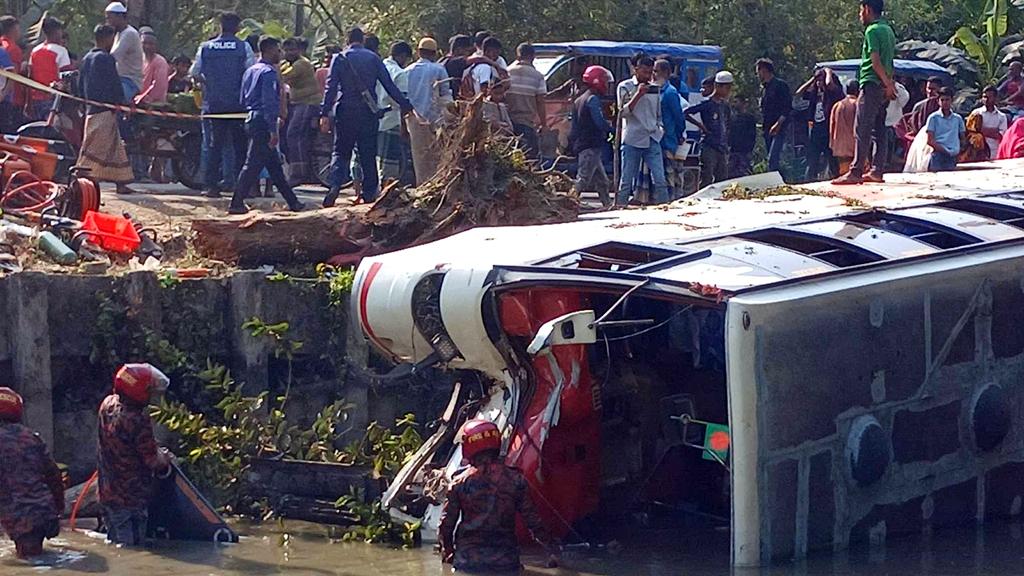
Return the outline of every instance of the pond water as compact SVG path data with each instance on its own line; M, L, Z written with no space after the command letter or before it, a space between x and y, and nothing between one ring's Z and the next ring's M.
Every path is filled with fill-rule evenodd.
M729 570L727 534L723 529L649 529L621 535L621 549L612 554L605 550L571 550L563 556L563 566L557 569L537 569L541 558L526 556L527 574L538 576L697 576L731 574L735 576L879 575L991 575L1024 574L1024 551L1020 524L1005 524L890 539L888 546L867 550L820 555L806 561L757 570ZM0 574L14 576L37 575L42 572L157 576L262 575L281 574L337 576L443 576L438 557L429 548L398 550L377 546L332 541L323 527L302 523L270 524L258 527L240 525L241 543L227 546L192 542L156 542L147 550L125 550L107 545L100 534L64 531L60 538L48 542L46 556L32 565L14 559L12 542L0 538Z

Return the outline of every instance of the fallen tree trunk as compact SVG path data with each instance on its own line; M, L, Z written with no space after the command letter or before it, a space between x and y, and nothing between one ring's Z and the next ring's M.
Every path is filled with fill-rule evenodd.
M323 262L338 254L364 253L370 244L370 227L362 220L368 206L351 206L298 213L253 213L240 218L201 219L193 221L192 228L195 234L193 242L199 253L205 257L246 266L303 262Z
M484 100L478 99L463 105L462 118L456 126L439 134L438 145L443 149L437 174L416 188L386 187L375 205L337 208L298 214L258 214L239 219L206 219L193 222L194 244L202 256L246 266L265 264L330 262L334 264L355 264L363 257L430 242L479 226L515 226L566 222L576 220L579 210L579 197L573 192L573 180L564 173L554 170L538 170L511 134L495 130L483 117Z

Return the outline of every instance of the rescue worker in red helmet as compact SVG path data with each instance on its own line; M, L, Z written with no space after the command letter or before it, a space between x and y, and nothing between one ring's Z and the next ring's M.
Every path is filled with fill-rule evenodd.
M609 194L611 183L605 170L603 160L605 150L608 146L609 137L614 130L604 115L602 97L609 93L614 77L609 70L601 66L590 66L584 71L582 79L588 89L574 101L571 111L571 128L569 140L571 152L577 156L577 176L575 187L577 194L596 191L604 208L613 204Z
M18 558L24 559L43 554L43 539L56 537L60 531L59 518L64 509L64 489L59 469L49 453L45 444L38 434L22 424L23 400L19 394L7 387L0 387L0 526L14 542Z
M146 408L151 400L166 390L169 380L161 371L148 364L126 364L119 369L115 376L113 393L104 399L99 409L98 420L98 468L99 498L108 541L123 546L139 546L144 545L153 477L168 475L171 461L169 453L156 445L153 433L153 424Z
M534 507L526 479L519 470L505 465L500 455L501 433L494 423L483 420L471 420L464 425L460 433L463 455L471 466L455 478L448 492L439 527L439 539L443 564L453 564L456 573L499 575L520 575L522 570L516 528L516 513L520 514L534 539L552 553L547 566L554 567L558 564L556 548Z

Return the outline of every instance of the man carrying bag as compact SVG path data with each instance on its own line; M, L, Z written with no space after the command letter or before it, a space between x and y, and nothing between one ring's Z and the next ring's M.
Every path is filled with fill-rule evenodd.
M349 169L353 149L357 147L362 171L362 201L374 202L379 192L379 177L377 167L377 139L380 119L387 110L380 108L374 95L378 81L405 114L413 108L408 100L395 85L380 57L363 46L365 37L362 29L354 28L348 32L348 49L334 57L330 68L325 95L320 112L321 132L329 133L330 125L329 113L333 105L335 113L335 130L329 191L324 200L324 207L334 207L342 188L350 182Z

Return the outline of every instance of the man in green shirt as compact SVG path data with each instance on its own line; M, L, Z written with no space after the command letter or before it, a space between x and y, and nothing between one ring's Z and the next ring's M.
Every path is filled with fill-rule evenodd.
M885 163L883 154L876 154L872 159L872 150L886 151L886 137L885 121L888 102L895 98L895 87L893 79L893 62L896 40L892 28L882 17L885 0L861 0L860 19L865 28L861 64L858 76L860 87L855 124L856 142L855 156L848 173L834 180L832 184L841 185L861 184L866 181L882 183ZM865 174L865 167L870 164L872 169Z
M319 104L323 95L316 77L314 67L304 54L302 38L289 38L283 42L284 60L280 65L281 76L289 88L288 122L286 131L289 184L293 186L316 182L316 176L312 171L313 163L312 150L316 135L317 125L319 118Z

